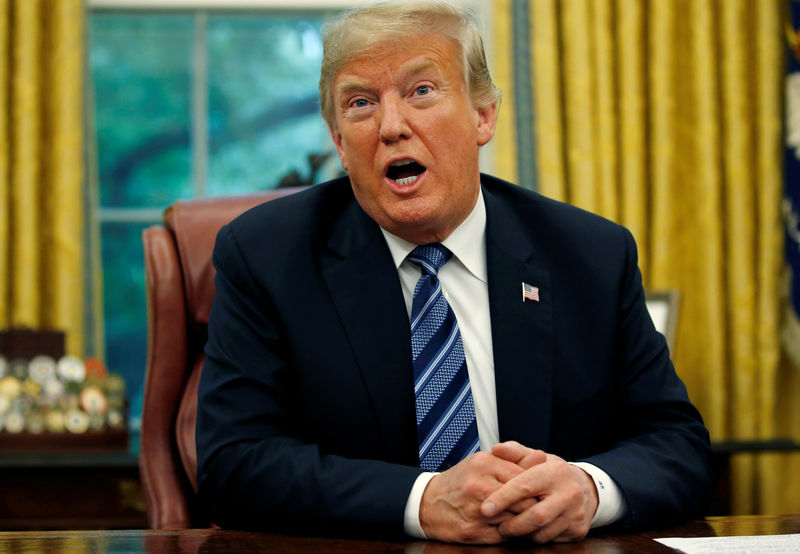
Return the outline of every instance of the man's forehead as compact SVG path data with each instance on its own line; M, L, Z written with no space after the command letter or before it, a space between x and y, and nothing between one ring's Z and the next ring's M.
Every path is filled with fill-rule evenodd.
M452 70L459 71L461 65L456 45L446 37L420 37L420 40L410 40L404 43L390 42L378 44L353 56L341 66L335 77L336 89L349 88L349 84L365 79L373 82L375 75L387 76L393 80L401 80L420 73L434 71L442 74Z

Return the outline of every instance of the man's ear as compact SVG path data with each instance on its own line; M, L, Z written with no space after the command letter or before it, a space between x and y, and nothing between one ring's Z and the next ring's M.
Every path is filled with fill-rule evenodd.
M349 171L348 170L345 153L342 144L342 138L341 134L337 128L333 125L329 125L329 131L332 139L336 147L338 156L341 164L345 171Z
M477 109L478 118L477 122L478 138L478 146L483 146L489 142L493 137L495 131L497 119L497 103L494 103L487 107Z

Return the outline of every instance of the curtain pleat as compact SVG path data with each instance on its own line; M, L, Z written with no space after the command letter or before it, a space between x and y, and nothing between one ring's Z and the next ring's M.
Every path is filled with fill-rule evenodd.
M537 158L529 163L536 163L539 177L539 191L548 196L563 201L567 199L565 166L564 135L563 85L561 78L562 65L560 44L559 19L556 0L542 0L530 3L532 26L532 56L534 83L534 108L536 123Z
M726 427L728 419L725 373L728 366L725 325L723 275L724 269L722 207L723 189L720 96L719 81L716 77L720 57L717 2L709 0L701 0L690 5L690 33L694 62L689 75L691 82L695 116L690 148L694 153L691 162L694 167L693 185L686 190L692 195L683 204L683 209L691 210L692 235L701 239L694 241L691 271L692 280L681 288L694 287L695 294L686 291L681 312L681 327L678 368L703 368L696 371L682 371L684 378L697 403L703 407L703 413L713 439L719 440L728 437ZM709 330L699 335L695 332L695 328Z
M592 50L595 46L592 34L591 2L562 2L561 7L560 31L563 38L563 63L571 70L563 72L564 104L569 107L565 112L565 131L568 138L566 149L567 174L569 183L568 194L568 202L591 211L597 211L596 173L595 168L597 157L595 151L596 104L597 98L592 60Z
M731 365L737 369L731 376L732 392L731 401L735 410L729 410L733 438L744 439L756 436L757 400L755 374L758 368L755 347L754 325L756 320L755 240L756 209L753 186L755 171L754 163L752 85L748 80L747 72L752 68L748 47L752 44L741 40L750 17L744 0L731 0L721 14L721 36L724 55L721 66L724 127L726 131L723 138L724 158L724 176L727 187L725 198L726 257L728 262L727 281L727 319L729 323ZM754 464L753 456L738 456L732 461L740 479L746 482L752 479ZM752 487L737 487L733 492L733 507L739 511L753 504Z
M12 133L11 198L12 205L9 216L11 223L11 325L39 328L41 322L40 314L41 298L39 293L41 272L39 205L41 142L41 122L42 118L40 76L41 58L41 4L38 0L13 2L11 10L12 29L11 126Z
M671 193L675 187L683 187L684 183L680 174L679 151L681 144L678 124L678 110L682 105L679 96L676 67L680 55L681 41L677 39L677 31L682 20L677 9L677 2L670 0L652 1L648 22L649 32L645 46L648 53L648 76L650 109L648 115L651 126L650 144L641 146L649 149L649 156L652 169L650 187L650 210L648 214L652 228L649 244L640 245L640 248L649 248L650 270L647 277L647 285L654 288L665 288L675 285L675 268L671 262L673 252L682 248L681 234L676 234L676 222L675 199Z
M59 0L51 6L52 13L48 29L53 43L47 46L50 52L49 91L47 108L50 121L48 128L48 147L49 190L45 197L51 218L46 228L49 251L44 264L48 277L48 285L42 288L46 292L47 308L44 315L44 323L50 328L81 330L83 323L84 286L83 259L84 232L83 187L84 176L83 162L82 79L75 77L83 75L83 6L81 1L67 1ZM67 338L70 352L83 352L83 333L73 331Z
M10 10L9 0L0 0L0 328L6 328L9 323L10 309L10 273L10 208L11 192L10 183L10 124L8 111L1 107L9 105L10 59L9 47L10 29L10 24L9 20Z
M619 153L620 159L619 208L620 218L633 234L639 244L648 244L648 185L649 180L648 165L648 151L641 146L646 144L647 126L646 48L631 47L631 45L645 45L646 29L644 3L616 0L617 26L617 43L615 53L618 61L616 71L618 77ZM639 264L643 274L647 275L648 261L646 248L639 251Z
M495 172L498 177L517 183L517 151L514 109L513 47L512 14L511 0L495 0L493 7L493 35L494 39L492 51L493 55L491 62L492 74L495 85L503 91L502 101L498 114L497 128L494 139L495 164Z
M755 146L757 180L754 184L758 204L757 283L757 318L756 322L757 368L757 389L759 393L758 435L762 437L774 437L778 435L777 420L777 406L778 386L785 395L789 390L783 390L784 383L777 377L781 361L780 327L781 313L780 277L784 262L783 256L784 236L781 218L780 204L783 192L783 175L781 163L782 142L781 137L783 64L781 58L783 47L779 10L756 10L754 17L756 40L756 102L757 142ZM778 457L770 454L760 457L758 475L762 482L756 501L762 513L778 513L786 509L796 509L797 501L781 504L779 500L786 474L779 472Z
M595 164L595 184L596 210L599 215L615 220L619 219L618 138L617 93L615 68L614 0L594 0L591 4L593 11L591 19L593 43L591 50L591 61L594 69L596 97L595 109L596 121L594 140Z

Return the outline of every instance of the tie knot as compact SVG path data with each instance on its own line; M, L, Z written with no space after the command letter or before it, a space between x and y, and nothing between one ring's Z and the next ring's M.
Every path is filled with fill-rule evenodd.
M447 248L437 242L433 244L417 246L407 257L407 259L419 266L424 274L433 275L437 275L438 270L449 260L452 254Z

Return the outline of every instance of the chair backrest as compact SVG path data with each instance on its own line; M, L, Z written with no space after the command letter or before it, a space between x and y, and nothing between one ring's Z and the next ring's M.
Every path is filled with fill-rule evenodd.
M148 524L153 529L207 527L211 524L199 512L195 503L196 469L195 426L197 404L197 388L203 363L209 313L214 294L214 272L211 257L216 235L222 226L250 207L275 198L296 192L295 187L242 196L206 198L173 203L165 213L163 226L152 226L143 232L147 296L148 330L148 351L140 437L140 471L147 504Z

